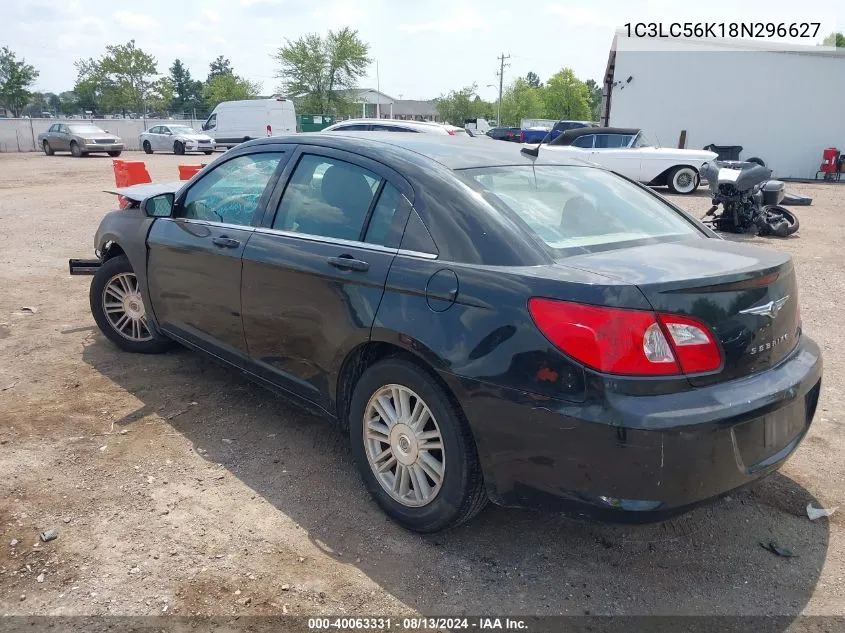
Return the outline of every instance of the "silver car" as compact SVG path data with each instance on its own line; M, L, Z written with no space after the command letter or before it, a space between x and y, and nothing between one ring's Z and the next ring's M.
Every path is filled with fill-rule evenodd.
M351 119L336 123L322 130L324 132L378 131L416 133L430 133L442 135L454 135L453 131L449 132L445 126L438 123L408 120L384 119Z
M49 129L38 136L38 143L46 155L51 156L57 151L69 151L75 157L80 157L92 153L104 152L113 157L119 156L124 148L124 143L120 138L89 123L79 122L81 123L56 123L51 125Z
M155 151L171 151L177 155L181 155L187 152L202 152L208 155L212 153L216 147L215 141L211 136L198 132L189 126L181 125L157 125L142 133L139 138L140 146L147 154L151 154Z

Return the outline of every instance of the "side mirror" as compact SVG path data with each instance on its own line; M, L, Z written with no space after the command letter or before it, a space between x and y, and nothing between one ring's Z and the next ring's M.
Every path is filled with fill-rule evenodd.
M142 206L145 213L148 217L170 217L172 213L175 197L175 193L163 193L148 198L143 201Z
M201 127L202 130L207 130L209 129L207 123L203 123Z

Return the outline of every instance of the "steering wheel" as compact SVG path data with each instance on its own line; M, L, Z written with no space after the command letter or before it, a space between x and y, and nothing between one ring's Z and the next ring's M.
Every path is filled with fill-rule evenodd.
M255 209L258 196L253 193L247 193L241 192L224 197L218 202L212 206L207 207L208 211L215 216L214 220L236 224L250 224Z

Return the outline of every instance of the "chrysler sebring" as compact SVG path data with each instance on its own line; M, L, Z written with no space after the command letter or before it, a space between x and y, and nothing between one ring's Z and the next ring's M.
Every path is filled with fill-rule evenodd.
M105 336L128 352L163 352L176 342L205 353L337 422L348 435L363 482L384 512L409 529L430 533L469 520L490 500L503 505L544 507L602 519L648 521L678 513L771 473L793 453L809 428L819 396L823 363L818 346L802 332L795 270L789 254L723 241L695 219L645 187L604 170L552 152L532 156L508 144L485 144L432 135L351 133L274 137L243 143L212 162L187 183L117 190L135 204L104 216L95 238L96 259L70 261L71 272L94 274L89 294L93 317Z

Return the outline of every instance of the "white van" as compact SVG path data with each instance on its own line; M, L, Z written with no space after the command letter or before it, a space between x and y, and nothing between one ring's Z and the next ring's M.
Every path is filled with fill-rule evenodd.
M477 132L481 134L486 134L491 128L490 124L486 119L482 118L473 118L471 119L465 119L464 125L465 129L469 129L474 132Z
M292 101L278 95L267 99L258 99L222 102L217 105L202 127L204 131L215 139L216 145L230 147L251 139L295 133L297 128L295 109Z

